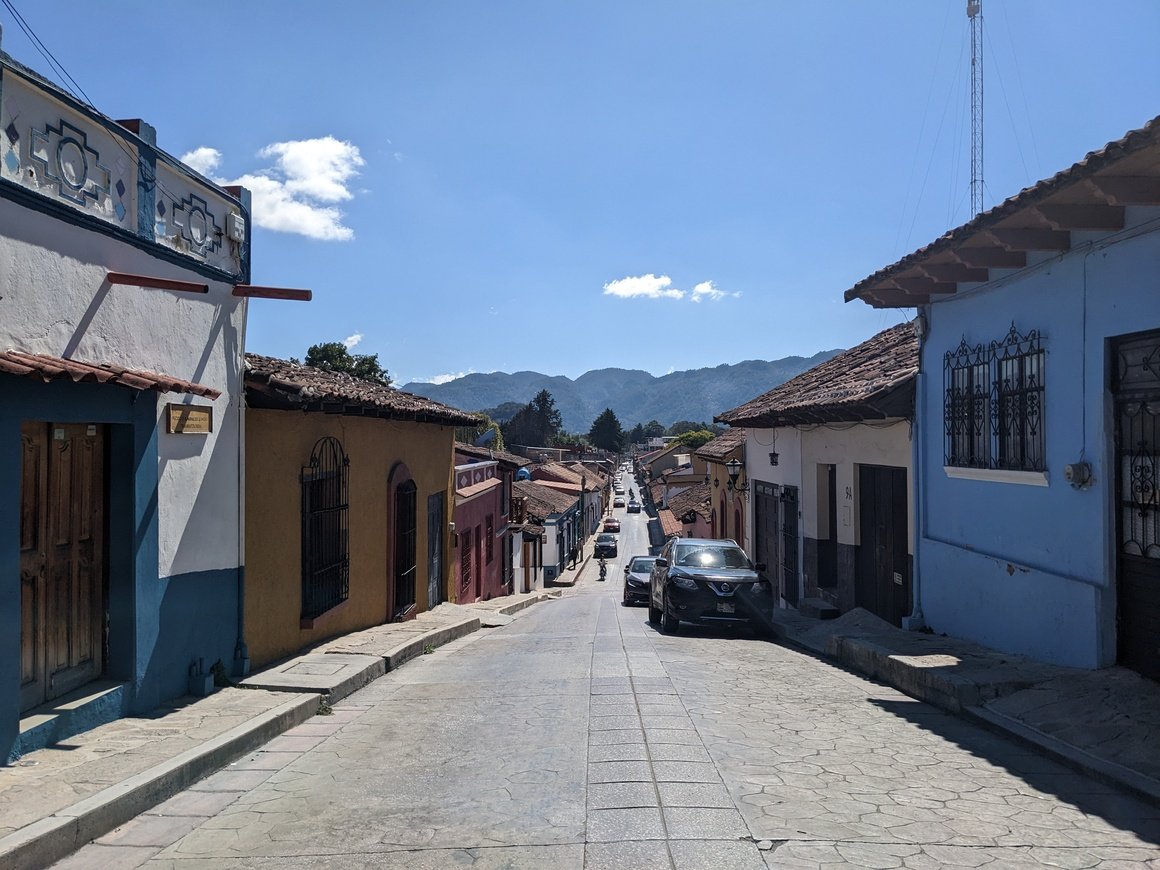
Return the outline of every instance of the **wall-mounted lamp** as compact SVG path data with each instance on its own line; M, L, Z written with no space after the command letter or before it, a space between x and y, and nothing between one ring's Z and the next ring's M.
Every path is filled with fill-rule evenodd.
M728 471L729 477L727 485L730 491L743 492L747 492L749 488L748 482L742 485L737 485L737 480L742 470L743 466L739 460L735 458L730 460L725 464Z
M772 466L777 466L779 463L779 455L776 451L772 451L768 454L769 460L769 464Z

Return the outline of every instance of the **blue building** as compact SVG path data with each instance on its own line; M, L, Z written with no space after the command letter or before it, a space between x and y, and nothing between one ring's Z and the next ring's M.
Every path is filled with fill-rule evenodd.
M916 614L937 632L969 638L992 647L1070 666L1094 668L1118 663L1160 679L1160 117L866 278L845 294L878 307L916 308L921 347L916 403Z
M249 222L246 191L218 188L157 148L155 133L147 123L106 118L16 62L0 54L0 260L4 265L0 297L0 762L89 725L133 711L144 711L188 691L191 670L244 666L245 648L238 614L242 580L240 391L249 271Z

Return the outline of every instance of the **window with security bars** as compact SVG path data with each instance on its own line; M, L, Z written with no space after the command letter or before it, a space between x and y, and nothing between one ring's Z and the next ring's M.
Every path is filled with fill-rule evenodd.
M486 560L487 564L491 564L494 558L494 524L493 515L488 514L486 518L485 537Z
M395 491L395 599L394 606L396 614L404 613L416 604L417 553L417 486L411 479L399 484Z
M325 437L315 444L308 465L301 468L301 557L302 561L301 618L309 619L324 613L347 599L349 592L349 539L347 486L349 462L339 441L332 437Z
M470 527L459 534L460 558L460 587L462 591L470 590L472 583L472 541Z
M964 338L958 347L944 355L945 398L944 405L945 466L1028 471L1045 471L1044 432L1044 352L1041 335L1035 329L1022 336L1013 325L1003 340L969 346Z

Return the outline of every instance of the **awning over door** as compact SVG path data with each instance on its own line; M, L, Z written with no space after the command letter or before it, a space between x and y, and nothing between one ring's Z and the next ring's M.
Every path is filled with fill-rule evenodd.
M108 363L97 364L39 354L9 350L0 352L0 373L37 378L46 382L57 380L69 380L76 382L112 383L139 391L152 390L161 393L173 393L190 394L216 399L221 395L220 391L207 386L175 378L164 374L130 369Z

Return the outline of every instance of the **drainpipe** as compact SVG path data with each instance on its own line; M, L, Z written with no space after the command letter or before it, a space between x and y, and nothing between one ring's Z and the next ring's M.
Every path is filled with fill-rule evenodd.
M241 366L238 379L237 406L237 525L237 635L234 656L234 675L240 677L248 676L250 669L250 658L245 638L245 541L244 532L245 500L244 495L245 485L244 462L245 438L245 340L248 317L248 298L241 300L242 312L241 337L239 352Z
M912 442L912 464L914 479L913 494L914 544L912 579L913 610L911 615L903 618L901 627L911 632L927 627L922 609L920 560L925 508L924 489L924 451L922 446L924 427L929 420L926 413L927 405L926 375L923 369L923 349L929 325L930 306L924 306L919 309L914 321L914 326L918 343L918 371L915 378L915 405L912 411L911 438Z

